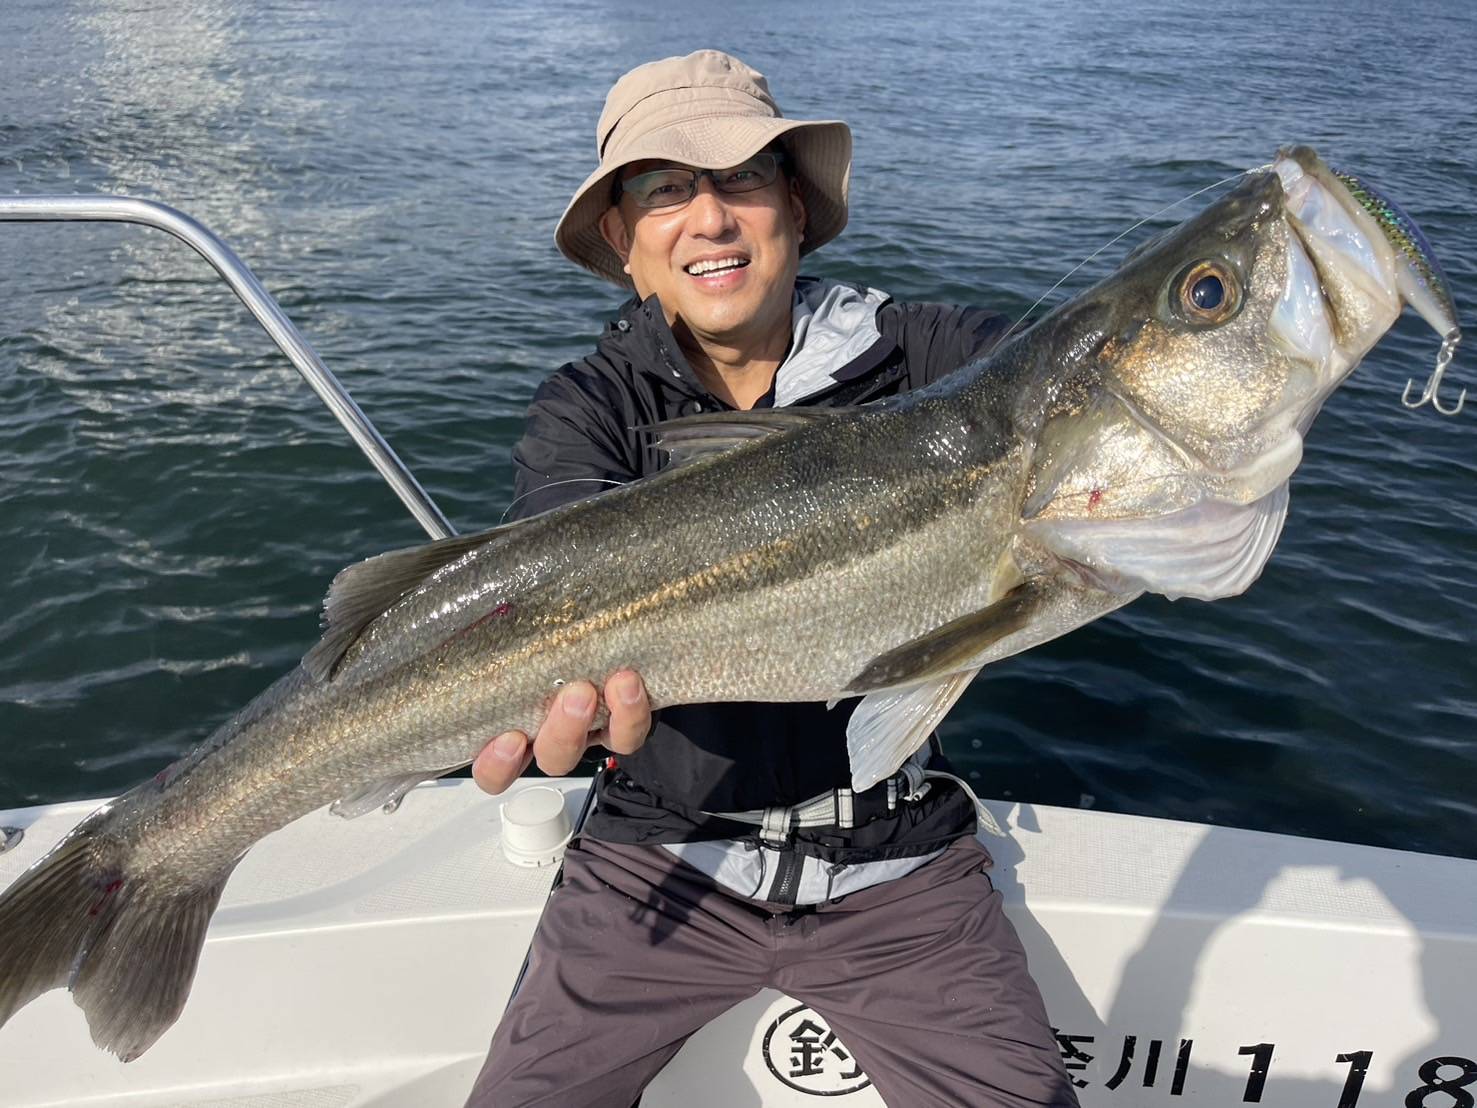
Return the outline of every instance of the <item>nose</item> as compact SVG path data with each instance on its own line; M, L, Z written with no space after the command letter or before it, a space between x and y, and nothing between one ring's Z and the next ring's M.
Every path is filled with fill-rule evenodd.
M688 206L687 230L694 236L713 239L722 238L729 234L736 226L732 210L725 195L719 192L711 178L704 176L698 179L696 192Z

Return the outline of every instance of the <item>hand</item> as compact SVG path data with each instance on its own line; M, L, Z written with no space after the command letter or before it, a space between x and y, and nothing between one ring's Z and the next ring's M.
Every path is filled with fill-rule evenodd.
M532 743L525 733L517 731L502 733L486 746L472 764L472 776L483 790L496 796L508 788L536 758L540 770L551 776L564 776L573 770L589 745L603 745L616 754L630 754L640 748L651 728L651 710L642 679L634 670L619 670L607 679L604 689L604 702L610 713L605 729L591 730L600 704L594 686L588 681L574 681L559 691Z

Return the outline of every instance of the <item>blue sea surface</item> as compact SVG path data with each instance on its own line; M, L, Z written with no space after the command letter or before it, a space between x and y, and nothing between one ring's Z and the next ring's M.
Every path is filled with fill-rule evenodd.
M1477 14L1469 3L1416 2L1399 13L1368 0L1300 7L1247 0L1189 7L1146 2L804 6L789 4L475 3L9 0L0 9L0 194L117 193L166 201L204 221L245 258L461 531L496 524L511 496L510 450L538 381L585 350L622 295L564 261L552 244L553 223L594 162L594 124L610 82L632 64L709 45L734 51L767 74L788 115L849 120L856 142L850 227L806 267L914 299L986 305L1019 315L1076 263L1134 222L1299 140L1379 185L1417 219L1435 246L1461 305L1477 305L1477 111L1466 95ZM160 770L293 664L316 638L321 594L340 566L424 536L212 269L168 235L129 226L3 224L0 247L0 808L113 794ZM1459 419L1400 407L1406 378L1426 380L1437 336L1408 314L1328 405L1310 435L1283 540L1262 578L1245 596L1213 604L1152 598L982 674L943 728L948 747L983 795L1194 820L1477 858L1477 582L1477 399ZM1103 278L1135 242L1191 213L1203 199L1163 214L1068 279L1054 301ZM1458 353L1449 388L1477 383L1476 351Z

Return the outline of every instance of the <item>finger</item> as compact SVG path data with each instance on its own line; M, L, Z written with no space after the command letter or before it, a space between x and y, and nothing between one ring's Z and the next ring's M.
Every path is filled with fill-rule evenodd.
M477 784L487 793L497 795L503 792L527 769L532 757L532 750L527 736L521 732L509 732L498 736L479 753L472 765L472 775Z
M538 766L543 772L552 776L562 776L571 772L578 763L587 746L587 736L592 727L596 712L597 698L594 686L587 681L575 681L564 687L556 697L549 713L534 740L534 751Z
M652 726L650 705L643 682L635 671L623 670L611 675L605 686L605 701L609 709L609 720L601 743L616 754L632 754L643 745Z

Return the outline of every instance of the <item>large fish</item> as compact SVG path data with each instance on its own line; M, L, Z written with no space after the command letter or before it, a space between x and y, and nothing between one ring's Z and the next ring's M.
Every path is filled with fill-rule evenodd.
M0 896L0 1024L41 992L69 984L98 1045L127 1060L139 1056L176 1020L186 1000L209 919L235 863L263 835L333 800L346 815L368 810L431 775L467 763L493 734L536 728L558 684L636 667L655 705L733 700L821 701L863 694L849 727L854 785L862 789L892 773L930 732L981 666L1065 633L1148 592L1213 599L1242 592L1265 565L1281 529L1305 431L1322 404L1410 302L1453 342L1457 327L1447 287L1418 234L1360 180L1335 176L1309 149L1294 149L988 357L926 390L864 409L752 412L683 419L660 430L678 463L655 477L505 528L373 558L338 575L325 602L325 634L299 667L257 698L198 750L93 814Z

